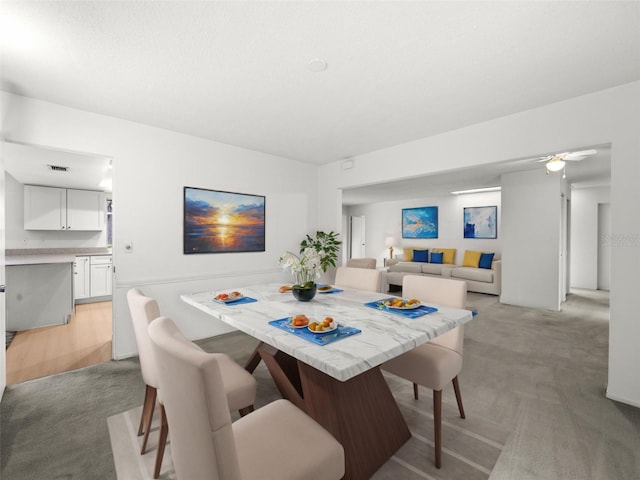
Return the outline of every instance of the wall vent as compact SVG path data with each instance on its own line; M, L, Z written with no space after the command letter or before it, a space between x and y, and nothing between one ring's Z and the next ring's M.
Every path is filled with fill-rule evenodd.
M53 165L49 164L47 166L51 171L66 172L69 170L69 167Z

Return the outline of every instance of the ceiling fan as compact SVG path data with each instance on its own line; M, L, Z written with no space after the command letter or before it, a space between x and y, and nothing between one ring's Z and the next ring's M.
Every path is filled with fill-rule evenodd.
M563 179L565 175L564 170L567 161L578 161L582 160L588 156L596 154L597 150L593 149L580 151L559 153L549 156L542 157L536 161L539 162L546 162L545 165L547 175L551 172L557 172L563 169Z

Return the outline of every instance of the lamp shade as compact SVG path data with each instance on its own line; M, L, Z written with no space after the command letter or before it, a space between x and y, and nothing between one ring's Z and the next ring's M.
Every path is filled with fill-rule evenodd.
M555 172L559 171L565 166L565 162L559 157L555 156L548 160L546 164L546 168L548 171Z
M387 236L385 239L385 247L390 248L388 247L393 247L395 243L395 238L392 236Z

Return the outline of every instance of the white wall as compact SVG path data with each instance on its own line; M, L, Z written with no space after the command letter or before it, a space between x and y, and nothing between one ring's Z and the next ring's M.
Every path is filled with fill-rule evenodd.
M501 303L537 307L555 310L560 310L560 223L562 183L561 175L546 175L544 169L502 175L501 179L503 206L503 250Z
M1 149L3 144L0 139L0 285L5 285L5 208L6 204L4 192L5 192L5 182L4 159L3 153ZM0 354L0 399L1 401L6 385L6 349L1 349ZM6 316L5 293L0 293L0 331L6 331ZM3 120L4 116L0 106L0 132L2 132Z
M101 247L106 248L106 229L101 231L37 231L24 229L24 186L6 171L6 188L5 192L6 204L5 222L6 232L6 249L72 248L80 248Z
M571 266L570 275L572 287L594 289L598 289L598 204L606 204L610 203L611 192L610 187L574 189L571 196Z
M555 151L563 151L603 144L612 144L611 215L612 219L609 360L608 397L640 407L640 377L635 373L640 362L640 350L637 346L640 335L640 324L637 320L637 267L640 263L640 223L628 221L637 216L637 207L640 203L640 191L637 187L637 180L640 176L640 81L515 114L363 155L354 157L354 169L342 170L340 161L321 167L319 181L323 197L319 214L328 227L339 229L341 222L341 189L385 182L442 171L521 158L528 158ZM506 278L503 271L503 283L519 281L532 272L520 271L515 278Z
M473 194L429 197L407 201L382 202L356 206L352 206L346 209L346 215L364 215L366 219L366 257L377 258L379 266L383 265L384 261L389 255L389 250L385 245L385 240L388 235L392 235L397 239L397 243L394 247L394 256L402 257L404 247L439 248L457 248L455 263L461 264L465 250L472 250L496 253L496 258L501 258L501 196L499 191ZM437 206L439 222L438 239L403 239L401 232L402 219L401 214L403 208L425 207L423 206ZM463 207L492 206L498 206L498 217L497 222L498 230L497 239L463 239Z
M122 120L64 107L2 92L2 105L4 118L3 135L8 139L61 149L95 153L113 157L114 234L113 252L115 271L114 294L114 354L117 359L136 352L126 301L126 291L134 285L157 298L162 312L175 319L188 337L199 338L226 332L229 328L178 300L181 293L237 287L258 281L284 281L288 279L278 264L278 258L286 250L296 250L304 235L316 230L317 167L287 159ZM183 186L189 186L262 195L266 195L266 252L253 253L183 255L182 250L183 212ZM133 242L133 253L124 253L124 242Z

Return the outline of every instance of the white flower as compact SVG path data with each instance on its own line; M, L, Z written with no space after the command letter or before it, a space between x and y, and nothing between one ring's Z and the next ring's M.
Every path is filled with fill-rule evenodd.
M324 256L313 247L308 247L303 250L302 254L298 256L288 251L280 258L280 262L285 270L290 270L294 277L297 285L302 285L306 283L312 283L322 275L321 261Z

